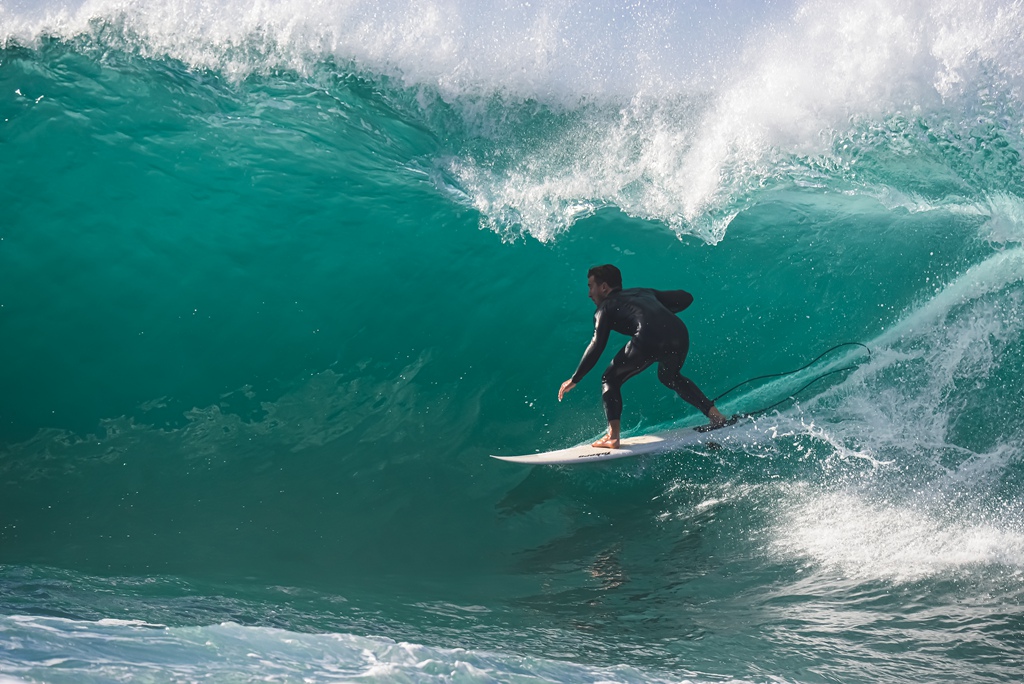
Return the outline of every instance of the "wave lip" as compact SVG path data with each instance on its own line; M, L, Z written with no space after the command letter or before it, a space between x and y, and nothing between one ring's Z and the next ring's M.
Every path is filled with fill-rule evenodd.
M120 43L149 56L166 55L196 67L221 69L238 76L285 67L301 71L326 58L357 65L360 70L399 77L407 86L429 86L450 97L499 92L512 97L555 101L566 95L631 95L637 87L660 91L697 76L720 51L721 41L751 25L752 17L708 9L696 2L685 8L664 2L630 5L568 1L481 4L462 0L433 0L428 2L352 0L328 3L300 0L271 3L228 0L95 0L66 2L57 1L17 7L0 14L0 41L31 43L47 36L68 40L83 36ZM704 20L700 27L693 26L696 16Z
M717 243L734 217L753 203L760 188L812 184L876 196L913 196L914 187L928 182L932 171L923 167L901 180L870 172L877 150L865 149L863 137L880 128L893 171L901 172L919 121L942 138L925 151L942 160L947 148L973 138L970 128L980 121L1007 134L978 144L1020 146L1021 131L1013 125L1024 88L1023 7L996 2L968 3L961 0L841 3L828 1L753 5L743 10L655 2L641 6L556 0L481 6L466 0L313 2L250 3L239 0L60 0L0 9L0 45L39 43L48 37L156 58L172 57L192 68L216 70L234 79L286 70L317 79L321 71L352 71L399 91L450 146L438 151L433 163L453 180L451 194L480 212L482 225L514 237L521 232L547 242L603 207L614 206L634 217L662 222L676 232ZM529 113L541 109L567 116L566 124L536 137L544 122ZM983 193L991 185L1018 181L983 177L968 179L968 192ZM950 181L963 186L962 170L946 168ZM1019 163L1010 162L1003 175L1018 178ZM904 130L891 130L893 116L905 122Z
M980 77L985 66L1009 82L1024 77L1024 60L1016 43L1024 18L1020 6L947 0L936 3L863 1L852 3L813 0L800 3L753 3L742 10L663 2L627 5L613 2L544 1L482 5L464 0L434 0L430 2L352 0L328 3L300 0L272 3L237 0L43 0L39 2L17 2L0 7L0 41L31 44L47 36L67 40L83 37L123 43L149 56L167 55L196 67L241 66L230 57L249 50L251 69L271 69L334 58L372 72L400 75L407 85L430 86L450 95L498 92L547 102L562 95L596 97L674 96L716 83L725 109L766 120L792 117L794 110L826 112L837 105L844 111L917 99L926 90L948 98Z

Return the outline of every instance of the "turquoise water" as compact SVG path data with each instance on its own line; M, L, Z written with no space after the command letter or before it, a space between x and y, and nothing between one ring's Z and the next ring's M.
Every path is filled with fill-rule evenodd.
M226 0L0 4L0 572L0 682L487 681L751 682L1018 681L1024 676L1024 392L1024 100L1024 13L1018 4L823 2L734 6L547 2L479 7L472 3L245 3ZM559 403L558 385L573 372L592 331L585 271L607 261L620 266L627 285L689 289L697 300L683 315L693 340L685 372L712 397L747 378L797 368L839 342L863 341L872 354L844 347L801 374L742 387L721 406L747 412L782 400L819 373L847 365L756 420L758 438L734 447L567 468L522 468L487 457L569 446L602 431L598 371ZM625 386L624 428L636 433L700 418L647 372Z

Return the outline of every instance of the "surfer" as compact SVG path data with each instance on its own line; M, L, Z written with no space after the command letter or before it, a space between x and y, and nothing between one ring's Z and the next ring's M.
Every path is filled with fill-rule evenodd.
M609 428L607 434L592 445L601 448L620 448L621 384L654 363L658 363L658 379L710 419L710 429L726 424L727 420L699 388L680 372L688 351L689 343L688 329L676 315L692 303L694 296L682 290L662 291L646 288L622 289L621 272L613 264L592 267L588 272L589 297L597 305L594 334L574 374L560 386L558 397L559 401L595 366L606 346L612 330L632 337L615 356L602 376L602 397Z

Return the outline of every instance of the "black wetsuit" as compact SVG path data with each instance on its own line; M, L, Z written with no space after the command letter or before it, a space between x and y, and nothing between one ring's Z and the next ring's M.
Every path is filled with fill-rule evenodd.
M620 420L622 411L621 385L627 380L657 361L659 380L686 401L707 415L713 404L694 383L680 373L688 351L689 341L687 328L675 314L687 308L693 301L692 295L682 290L662 291L646 288L614 289L599 306L595 314L595 328L594 335L572 379L577 384L596 364L605 348L611 331L631 336L630 340L615 356L602 377L602 396L608 421Z

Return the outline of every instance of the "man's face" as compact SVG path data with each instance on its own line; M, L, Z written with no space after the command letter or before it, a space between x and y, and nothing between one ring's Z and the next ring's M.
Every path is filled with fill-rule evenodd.
M603 300L607 297L611 290L610 286L606 283L598 283L592 275L588 277L588 293L590 298L596 305L600 305Z

